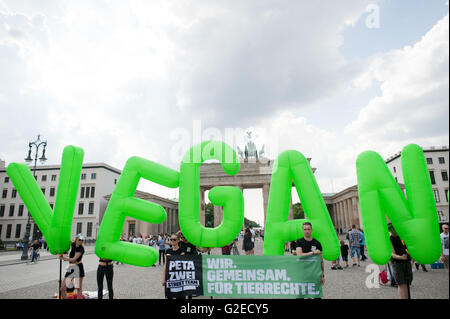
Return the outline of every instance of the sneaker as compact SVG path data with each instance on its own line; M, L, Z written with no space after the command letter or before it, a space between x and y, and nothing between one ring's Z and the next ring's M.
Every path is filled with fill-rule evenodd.
M338 266L337 269L342 270L344 269L340 266Z
M332 270L336 270L337 269L336 266L332 266L331 269Z
M352 266L353 267L357 265L355 262Z

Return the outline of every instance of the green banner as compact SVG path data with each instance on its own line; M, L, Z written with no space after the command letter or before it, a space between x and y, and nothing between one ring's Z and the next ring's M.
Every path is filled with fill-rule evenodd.
M322 298L321 276L321 255L305 256L222 256L202 255L203 294L207 296L235 298Z

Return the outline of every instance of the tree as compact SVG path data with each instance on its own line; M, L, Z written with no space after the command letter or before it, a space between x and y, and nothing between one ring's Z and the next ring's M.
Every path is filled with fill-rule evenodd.
M293 213L294 219L304 219L305 217L304 211L302 207L301 203L295 203L297 204L293 204Z

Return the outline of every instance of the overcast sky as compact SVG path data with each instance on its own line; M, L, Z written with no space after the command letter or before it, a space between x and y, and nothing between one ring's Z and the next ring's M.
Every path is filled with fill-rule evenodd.
M425 147L449 145L449 27L448 0L406 0L254 1L106 1L0 0L0 158L9 163L23 160L27 153L28 143L39 135L48 142L47 164L59 164L63 147L70 144L82 147L85 152L85 162L104 162L121 170L129 157L137 155L179 170L179 158L199 138L224 138L227 132L253 131L260 148L264 143L267 156L274 158L283 150L296 149L310 159L322 193L339 191L356 184L355 160L359 153L371 149L386 158L413 142ZM261 191L248 189L244 192L246 217L263 223ZM142 182L139 189L167 197L178 197L177 190L168 190L152 183ZM243 149L243 136L236 139Z

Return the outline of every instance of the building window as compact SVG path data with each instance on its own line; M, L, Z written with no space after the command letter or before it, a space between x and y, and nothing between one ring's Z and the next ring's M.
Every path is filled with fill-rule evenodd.
M3 189L2 196L2 198L7 198L8 189L7 191L7 189Z
M426 158L427 164L433 164L433 162L432 158Z
M18 215L19 217L23 216L24 206L23 204L20 204L19 207Z
M77 223L77 229L76 227L77 231L76 232L77 234L82 233L82 223L80 222L81 223Z
M54 197L55 195L55 189L56 188L52 187L50 189L50 197Z
M56 179L57 175L52 175L51 177L51 181L56 181Z
M90 187L86 187L85 197L88 198L90 197Z
M49 204L51 209L53 210L54 208L54 203L51 203Z
M12 189L11 198L16 198L17 194L17 190L14 188Z
M81 215L83 214L84 208L84 203L79 203L78 210L78 214Z
M393 170L393 172L396 173L396 167L394 165Z
M41 180L44 181L42 182L47 181L47 175L42 175Z
M41 188L43 194L45 195L45 188Z
M92 237L92 222L88 222L87 225L86 237Z
M17 224L16 227L15 238L20 238L21 230L21 224Z
M94 202L90 202L88 208L88 214L93 214L94 212Z
M445 164L445 159L446 158L442 157L437 158L439 159L439 164Z
M431 184L436 184L434 173L434 171L429 171L430 176Z
M448 181L448 175L446 171L442 171L441 174L443 182L444 181Z
M441 202L440 201L439 193L438 189L433 189L434 196L436 204L437 203Z
M4 217L5 207L5 205L0 205L0 217Z
M4 179L4 183L9 183L9 178L7 175Z
M94 180L96 179L96 173L91 173L91 179Z
M86 179L86 175L87 174L83 173L81 175L81 180L85 180Z
M445 196L447 203L449 200L449 190L447 189L445 189Z
M85 187L81 187L80 194L80 198L84 198L85 191Z
M94 198L95 194L95 188L93 185L91 188L91 198Z
M11 238L11 236L12 224L8 224L7 227L6 234L6 238Z
M13 217L14 215L15 205L13 204L11 205L10 206L9 213L9 217Z

